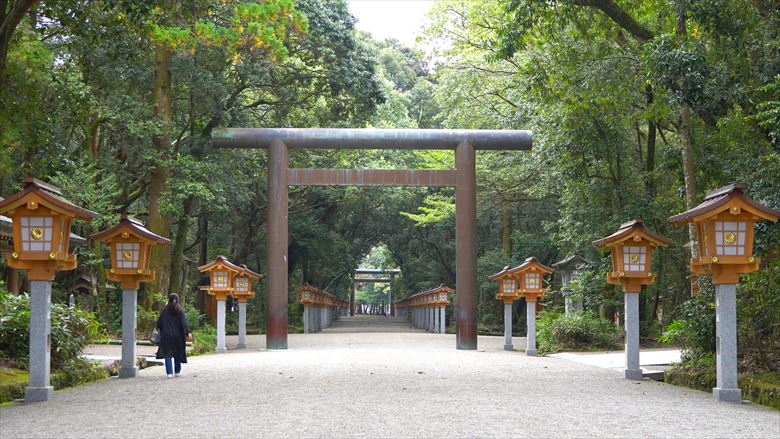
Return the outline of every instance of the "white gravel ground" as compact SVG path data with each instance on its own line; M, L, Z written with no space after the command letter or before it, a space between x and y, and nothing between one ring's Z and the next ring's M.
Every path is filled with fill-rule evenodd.
M138 379L110 380L54 393L52 401L35 404L0 407L0 438L33 437L262 437L565 437L780 437L780 413L756 405L719 403L709 394L649 381L633 382L622 379L622 373L557 358L528 357L522 352L504 352L502 337L479 337L479 351L456 351L454 335L427 334L395 323L385 325L386 330L405 330L401 332L382 332L382 323L367 323L364 316L353 323L339 321L335 327L317 334L290 334L288 351L264 351L264 336L249 337L250 349L191 358L182 377L167 379L161 367L145 368ZM523 347L526 341L517 338L514 346ZM362 327L368 332L344 332Z

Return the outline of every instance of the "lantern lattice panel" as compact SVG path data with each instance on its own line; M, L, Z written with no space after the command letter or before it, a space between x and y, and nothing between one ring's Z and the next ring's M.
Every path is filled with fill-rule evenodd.
M41 251L50 252L52 249L53 223L53 217L47 216L20 216L22 244L22 251Z
M623 249L623 266L625 271L634 272L646 272L647 251L647 247L643 246L625 246Z
M225 271L215 271L212 275L212 288L228 288L228 273Z
M715 221L714 227L715 239L715 247L717 256L741 256L745 255L745 251L746 233L747 225L745 221Z
M140 248L140 243L116 243L116 268L125 269L137 269L139 260Z

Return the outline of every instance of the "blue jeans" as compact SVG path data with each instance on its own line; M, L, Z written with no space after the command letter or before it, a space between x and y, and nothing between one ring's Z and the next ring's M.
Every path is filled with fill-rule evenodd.
M175 373L178 374L181 372L181 363L176 358L175 362L173 357L165 357L165 364L166 372L169 376L170 375L174 373L174 368L172 364L172 360L175 364Z

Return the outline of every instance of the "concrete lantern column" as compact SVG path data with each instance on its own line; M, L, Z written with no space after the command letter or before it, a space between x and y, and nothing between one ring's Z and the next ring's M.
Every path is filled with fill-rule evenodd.
M237 349L243 349L247 347L246 342L246 316L247 302L239 301L239 320L238 324L239 328Z
M642 371L640 367L639 338L639 291L634 292L626 291L624 295L625 344L625 360L626 364L625 373L625 378L632 380L642 380Z
M434 332L434 309L435 308L432 307L428 308L429 319L429 323L428 328L427 327L428 332Z
M321 329L324 329L328 327L328 323L327 308L320 308L320 316L321 320L320 325L321 323Z
M527 343L526 354L529 356L536 356L537 352L536 347L536 335L535 331L536 309L536 301L526 301L527 309Z
M512 342L512 303L504 303L504 328L505 342L504 349L509 351L514 350Z
M440 311L440 332L441 334L445 334L446 330L446 308L441 306Z
M133 378L138 376L138 369L136 365L136 332L137 310L137 289L123 289L122 310L122 353L121 366L118 372L118 378Z
M303 313L303 317L302 317L304 329L304 333L310 333L309 308L308 306L304 305Z
M31 291L29 353L29 381L25 391L25 402L32 402L47 401L53 392L53 388L50 384L50 351L51 329L51 281L31 280L30 285Z
M226 300L217 300L217 340L215 352L222 353L226 352L225 330L226 310Z
M432 331L433 333L437 333L439 332L438 327L439 329L439 317L438 308L432 308L433 312L433 327Z
M716 368L717 376L716 387L712 389L714 397L720 401L741 403L742 399L741 389L738 388L737 356L737 329L736 306L736 284L715 284L716 302Z

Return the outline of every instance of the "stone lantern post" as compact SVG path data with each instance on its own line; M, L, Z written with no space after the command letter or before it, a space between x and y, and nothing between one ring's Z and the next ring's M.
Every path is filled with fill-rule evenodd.
M738 387L737 362L737 336L736 287L740 274L758 271L760 258L753 256L754 225L756 221L765 220L776 222L780 216L780 212L757 203L745 195L745 186L740 184L732 184L707 193L704 202L692 209L669 218L677 226L693 223L696 228L699 257L691 260L691 271L698 275L704 274L711 275L716 295L716 360L717 386L712 391L717 400L732 402L741 402L741 391Z
M624 293L625 321L625 359L626 363L625 378L633 380L642 380L639 353L639 295L642 285L654 284L656 276L651 270L651 261L653 249L658 246L666 246L672 243L669 239L651 232L645 228L642 220L637 219L621 225L618 231L607 237L593 242L593 245L600 249L607 247L611 249L613 270L607 274L607 283L622 285Z
M248 300L256 296L252 289L252 280L261 280L263 276L250 270L243 264L239 266L241 269L235 276L234 280L235 284L233 296L238 302L239 311L238 334L238 341L237 348L241 349L246 348L246 312Z
M512 339L512 309L513 301L519 299L520 295L518 286L521 281L518 275L513 272L510 266L506 266L502 271L487 277L491 280L498 281L498 291L496 295L496 299L501 300L504 305L504 329L505 341L504 350L514 350Z
M235 276L243 271L242 267L236 265L232 263L224 256L217 256L214 261L198 268L200 272L208 272L210 277L210 284L206 289L209 295L214 295L217 302L217 343L215 351L218 353L222 353L226 352L225 335L226 309L226 297L235 291Z
M76 256L69 252L70 227L72 220L92 221L98 214L75 205L63 198L59 188L28 176L24 181L23 190L0 201L0 213L12 218L14 249L7 261L8 267L26 270L30 284L29 367L29 379L25 394L25 401L31 402L48 400L54 388L50 385L51 306L51 284L57 271L75 269L77 264Z
M169 244L170 240L155 234L145 228L141 222L133 218L124 216L117 225L104 231L90 236L93 240L106 242L110 245L111 267L107 276L109 280L118 281L123 291L122 308L122 361L118 376L122 378L137 377L136 354L137 291L141 282L149 282L155 279L155 272L150 269L149 265L152 246L156 244Z

